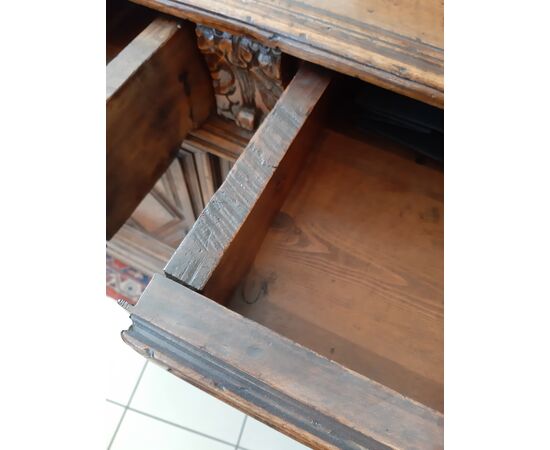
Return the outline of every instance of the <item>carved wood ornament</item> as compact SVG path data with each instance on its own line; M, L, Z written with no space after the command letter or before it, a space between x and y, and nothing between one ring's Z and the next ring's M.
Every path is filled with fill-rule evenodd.
M244 36L238 36L202 25L197 25L196 30L199 49L204 55L212 77L215 92L218 114L235 121L237 125L248 130L254 130L273 107L283 91L283 87L281 79L281 54L280 50L267 47L254 40Z

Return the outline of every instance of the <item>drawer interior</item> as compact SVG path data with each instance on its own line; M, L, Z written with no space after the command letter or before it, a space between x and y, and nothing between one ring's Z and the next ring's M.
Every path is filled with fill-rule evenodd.
M227 305L231 309L323 355L388 386L437 410L443 410L443 171L436 166L416 163L413 153L383 138L351 136L326 128L312 147L306 163L272 222L249 270L236 288Z
M249 414L315 448L443 448L443 119L441 111L307 63L292 63L277 101L264 113L258 127L229 148L230 132L215 140L221 153L236 160L217 191L208 192L195 212L199 216L160 274L156 274L136 304L120 303L131 312L132 326L122 336L133 348L174 373ZM181 152L180 147L205 157L203 135L211 130L218 106L211 71L197 44L195 24L165 16L128 2L111 0L107 36L107 239L116 233ZM197 184L187 188L206 192Z
M302 67L273 110L259 129L227 177L165 268L167 276L244 316L314 351L433 409L443 411L443 170L440 162L418 162L415 153L385 137L332 129L338 114L324 76L314 68Z
M350 87L354 83L318 66L304 62L245 146L220 187L212 196L160 275L156 275L136 305L122 304L130 310L133 324L122 336L131 346L176 374L257 418L317 448L427 448L427 443L442 442L443 382L443 207L442 122L432 120L432 110L418 111L397 99L357 96ZM107 103L107 237L114 235L172 162L182 141L196 144L214 110L215 97L210 74L196 43L194 24L140 10L144 14L111 14L117 20L108 28ZM395 137L406 137L417 149L416 153L405 142L397 143ZM428 142L428 152L417 151Z

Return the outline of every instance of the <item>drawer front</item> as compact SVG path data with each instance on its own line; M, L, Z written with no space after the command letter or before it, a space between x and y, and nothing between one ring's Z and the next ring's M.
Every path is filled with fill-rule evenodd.
M133 326L123 333L123 340L146 357L163 366L172 373L303 443L315 449L443 449L443 418L440 413L411 400L384 386L345 368L281 336L258 324L230 311L207 298L160 275L156 275L135 307L125 304L131 314Z

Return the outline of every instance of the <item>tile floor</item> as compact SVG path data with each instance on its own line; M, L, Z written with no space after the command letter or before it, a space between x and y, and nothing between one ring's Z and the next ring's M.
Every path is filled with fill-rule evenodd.
M104 419L105 429L105 447L114 450L257 450L298 450L306 447L229 406L169 373L137 354L120 339L119 332L130 325L128 314L111 299L107 298L108 305L104 307L107 318L103 328L108 348L105 360L107 377L105 385Z

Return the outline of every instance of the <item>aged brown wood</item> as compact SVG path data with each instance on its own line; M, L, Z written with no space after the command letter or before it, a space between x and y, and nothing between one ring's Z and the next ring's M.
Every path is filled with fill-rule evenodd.
M192 150L191 152L195 161L198 177L204 204L206 205L211 199L219 185L219 169L216 167L214 157L211 155L202 151Z
M175 374L315 449L419 449L426 450L443 448L443 418L441 414L315 353L243 317L160 275L156 275L134 308L126 305L131 312L133 326L123 333L124 340L142 354L165 367Z
M203 198L195 161L195 155L189 153L189 160L182 150L157 182L153 188L140 203L131 216L112 238L107 243L107 254L112 256L151 276L155 273L162 273L164 267L193 224L197 216L203 208ZM220 175L223 169L228 172L231 164L229 160L222 160L211 154L200 154L214 160L212 165L219 165ZM185 172L183 168L191 162L193 173ZM192 198L189 187L194 185L196 198ZM194 211L194 203L201 204L196 215ZM212 189L218 188L217 184Z
M271 226L249 272L235 293L228 307L311 349L437 410L443 411L443 174L442 169L416 164L409 152L383 139L360 140L327 130L315 144L310 157Z
M197 167L193 153L182 148L180 148L178 152L178 156L184 175L191 200L195 217L198 217L204 208L205 204L203 198Z
M198 214L207 201L206 209L165 269L166 276L156 276L135 308L127 304L134 325L122 336L132 347L177 375L311 447L325 449L443 448L443 170L418 164L403 149L380 138L359 139L328 130L323 118L331 76L319 68L303 66L252 138L251 133L211 114L214 100L210 77L194 44L174 44L180 31L167 27L145 36L142 47L131 46L113 60L119 67L108 80L108 104L122 91L115 134L123 151L117 166L130 168L136 179L112 171L108 179L120 181L118 193L125 203L139 203L134 194L158 178L154 169L167 166L176 151L185 177L185 210ZM213 49L201 42L205 54L217 55L212 75L225 82L223 64L243 65L255 37L263 45L250 61L259 62L263 51L283 51L442 107L443 91L442 4L419 0L329 2L325 0L284 1L138 0L155 8L198 21L199 38L209 39L204 30L221 29ZM176 243L179 227L172 219L183 215L174 205L173 186L158 182L148 205L159 205L166 222L159 226L138 208L119 232L118 253L132 255L131 240L142 242L147 251L142 264L150 269L169 253L166 245L152 246L145 232L150 224L162 243ZM234 119L252 129L259 114L240 95ZM196 43L193 26L183 24L184 42ZM236 162L235 166L212 164L214 155ZM192 55L181 67L178 54ZM212 195L223 178L223 187Z
M131 217L107 243L107 253L117 258L151 276L154 273L160 273L183 238L189 230L194 222L196 217L194 213L187 185L179 159L177 157L151 190L134 211Z
M232 162L228 160L220 159L220 173L222 181L222 182L225 180L233 166Z
M196 46L192 24L159 17L141 33L107 65L107 239L112 237L167 168L186 134L208 117L214 102L208 71Z
M322 112L319 101L323 96L330 82L330 76L319 69L304 65L298 72L273 109L262 124L229 174L221 187L213 197L165 268L165 273L172 278L222 303L235 287L239 279L247 270L261 242L273 216L277 212L300 169L301 163L308 152L318 126L318 115Z
M182 148L192 151L201 151L213 154L221 158L234 162L241 154L252 137L253 133L237 126L233 121L218 116L214 114L209 117L207 121L202 124L201 127L191 131L182 144Z
M126 0L108 0L106 6L107 6L106 17L106 60L108 64L121 51L142 31L151 23L157 14L155 11L130 2Z
M235 35L202 25L197 25L196 30L198 47L205 56L211 75L216 96L217 109L218 115L231 119L240 127L249 130L255 130L273 107L283 91L283 86L281 68L281 54L280 50L267 47L248 37L239 35Z
M118 231L111 240L107 242L107 254L124 262L150 276L156 273L161 273L164 266L171 256L174 250L172 247L153 237L148 233L126 222Z
M280 0L272 1L258 0L250 1L230 0L222 2L211 0L132 0L138 3L202 24L237 34L248 34L264 44L289 54L437 106L443 107L443 0L401 0L390 2L383 0L352 0L340 1L318 0Z

